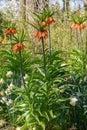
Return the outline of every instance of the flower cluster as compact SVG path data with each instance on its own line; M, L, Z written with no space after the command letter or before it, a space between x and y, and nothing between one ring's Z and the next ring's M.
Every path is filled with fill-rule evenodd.
M7 104L5 105L10 106L13 102L14 101L10 98L10 94L13 89L14 86L11 82L9 86L8 86L6 90L4 88L0 93L0 102L3 104Z
M13 35L17 33L17 30L14 28L8 28L10 29L6 29L5 32L6 35L11 35L12 34Z
M34 37L41 39L43 38L47 38L48 37L48 33L46 29L44 28L55 22L54 18L52 17L48 17L50 18L47 18L43 21L40 22L34 25L37 27L37 31L35 32L34 33Z
M71 26L71 28L75 29L82 30L86 28L85 24L81 24L73 23Z
M36 31L35 33L34 31L34 36L40 39L43 38L47 38L48 36L48 32L47 31L39 32L41 31Z
M0 102L5 105L9 106L12 105L13 101L11 98L11 91L13 90L14 86L14 85L11 81L10 83L8 82L9 78L12 78L13 74L13 72L12 71L8 71L6 74L7 79L8 78L6 82L5 81L2 77L0 80L0 87L1 85L0 90Z
M43 21L41 22L41 26L44 27L48 26L56 21L54 19L53 17L48 17L50 18L47 18Z
M46 18L45 20L47 23L47 25L49 25L55 22L55 21L53 17L48 17L50 18Z
M44 13L38 14L40 15L35 14L37 18L37 20L36 18L34 24L30 24L33 25L33 28L34 26L36 30L37 29L36 33L35 31L34 33L34 37L41 39L43 38L47 38L48 36L47 27L51 24L55 22L54 18L52 16L53 14L50 10L49 13L46 11L42 12Z
M18 43L13 46L13 51L16 52L20 52L22 49L23 51L25 47L26 46L21 43Z
M72 23L73 22L71 26L71 28L79 30L82 30L86 28L86 25L83 23L86 21L85 17L77 15L78 16L72 16L71 19Z

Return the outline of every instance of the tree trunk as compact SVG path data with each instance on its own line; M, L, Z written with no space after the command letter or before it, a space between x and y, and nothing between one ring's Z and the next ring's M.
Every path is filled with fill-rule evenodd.
M31 20L33 18L31 17L33 12L39 12L46 8L48 8L49 4L49 0L19 0L19 12L20 18L28 20Z
M25 16L26 4L26 0L19 0L19 13L20 19L25 19L26 15Z
M65 0L63 0L63 12L65 12L66 8L66 4Z
M43 9L47 9L49 6L49 0L43 0L43 7L44 5Z
M87 0L83 0L84 4L84 7L87 12Z
M34 0L26 0L26 20L31 21L32 19L32 14L34 11Z
M70 8L69 2L71 1L67 0L69 1L66 1L66 5L67 17L69 17L69 6Z
M38 11L42 11L47 8L49 7L49 0L35 0L35 5L38 5L36 6Z

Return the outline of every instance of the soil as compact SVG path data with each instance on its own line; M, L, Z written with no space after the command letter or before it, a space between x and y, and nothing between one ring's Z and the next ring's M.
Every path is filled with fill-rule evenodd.
M9 124L8 126L7 126L0 128L0 130L17 130L15 128L10 126Z

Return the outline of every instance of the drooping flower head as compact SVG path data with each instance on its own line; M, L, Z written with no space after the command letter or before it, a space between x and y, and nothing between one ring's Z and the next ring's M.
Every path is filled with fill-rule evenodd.
M38 14L36 13L34 13L35 17L34 18L34 24L31 23L31 24L36 30L34 33L34 37L41 39L47 38L48 37L48 33L47 30L49 29L46 27L55 22L54 17L53 19L54 12L50 10L44 10L44 11Z
M24 50L25 49L25 45L23 43L25 40L25 34L23 29L20 33L17 34L19 35L12 37L15 39L13 39L15 44L13 45L12 50L15 52L19 52Z
M85 24L81 24L73 23L71 26L71 28L75 29L82 30L86 28L86 25Z
M25 49L25 45L21 43L18 43L14 45L12 49L14 52L19 52Z
M38 31L34 32L34 37L36 37L40 39L45 38L49 37L48 36L48 32L47 31L39 32L41 31Z
M14 28L8 28L10 29L6 29L5 32L6 35L13 35L17 33L17 30Z
M49 25L55 22L54 18L53 17L50 17L44 21L47 21L47 25Z
M10 21L8 21L8 23L6 25L5 33L7 36L16 34L17 32L15 25L15 23L13 23Z
M71 24L71 28L78 30L82 30L86 28L86 25L84 23L86 20L86 18L82 16L76 15L75 15L71 17L71 21L74 23Z

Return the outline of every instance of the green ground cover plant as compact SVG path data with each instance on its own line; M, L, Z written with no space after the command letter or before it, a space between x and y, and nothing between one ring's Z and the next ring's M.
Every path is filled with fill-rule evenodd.
M29 31L23 26L18 28L18 24L17 21L13 22L8 20L3 26L2 31L4 32L4 36L5 37L1 36L0 43L0 87L0 119L3 119L8 124L20 130L87 130L87 37L86 28L87 20L86 16L76 14L72 17L71 17L66 21L59 20L55 17L56 15L54 11L50 10L45 10L40 13L33 13L33 22L26 22L25 27L30 27L33 31L30 37L25 33ZM38 52L33 53L31 46L32 44L36 46L36 50L38 50ZM32 35L33 39L30 39Z

